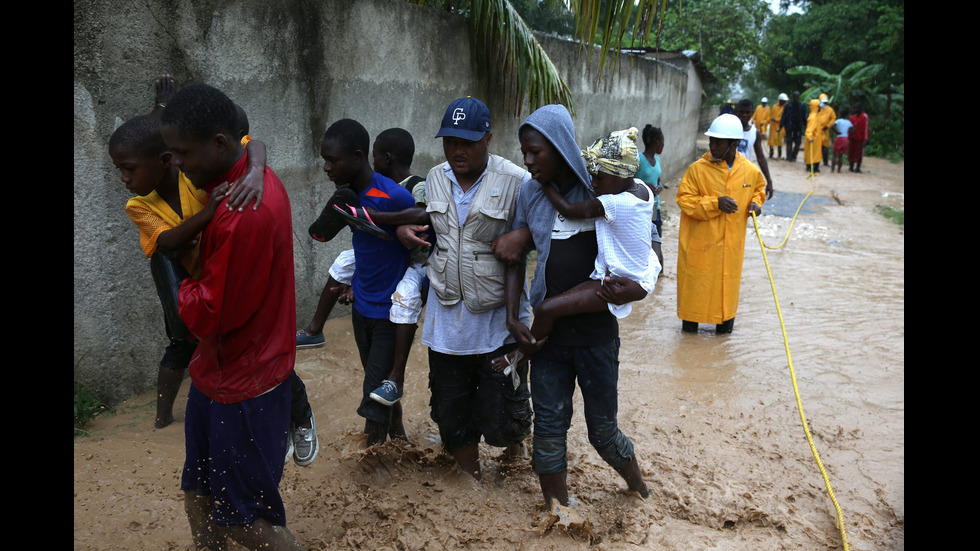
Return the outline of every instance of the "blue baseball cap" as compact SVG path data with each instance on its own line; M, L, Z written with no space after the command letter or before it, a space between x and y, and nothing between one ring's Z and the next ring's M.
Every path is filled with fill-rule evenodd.
M486 105L477 99L470 97L456 99L449 106L444 115L440 129L435 137L456 137L471 141L479 141L485 134L491 130L490 113Z

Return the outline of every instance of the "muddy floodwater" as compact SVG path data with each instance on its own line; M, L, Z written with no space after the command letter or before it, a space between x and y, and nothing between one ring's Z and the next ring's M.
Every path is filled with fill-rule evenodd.
M682 334L676 314L676 255L679 212L673 199L676 181L665 192L665 271L654 292L621 325L619 425L633 439L651 495L646 501L633 494L588 444L579 394L569 440L569 486L575 508L560 518L550 517L542 506L537 480L527 458L502 459L499 449L482 447L483 481L458 473L441 450L436 425L429 419L426 350L417 342L408 369L404 405L409 444L391 443L365 450L359 432L364 422L356 416L362 374L347 316L328 322L326 348L298 351L296 370L305 381L318 426L321 453L309 468L287 463L281 486L289 526L302 544L312 549L651 549L680 550L841 549L835 512L807 443L798 414L773 295L754 229L748 231L739 308L733 334L720 337L703 324L699 334ZM904 232L875 211L876 204L904 208L904 165L868 158L861 174L820 174L813 207L798 219L786 247L768 253L806 417L843 512L850 546L854 550L904 549ZM191 549L191 540L179 486L183 455L183 414L178 407L176 424L153 431L154 395L148 392L117 407L117 414L96 420L88 437L74 439L74 549ZM812 189L800 163L769 162L779 199L800 198ZM763 213L760 233L771 246L781 242L798 201L793 200L786 218ZM782 201L771 209L784 215Z

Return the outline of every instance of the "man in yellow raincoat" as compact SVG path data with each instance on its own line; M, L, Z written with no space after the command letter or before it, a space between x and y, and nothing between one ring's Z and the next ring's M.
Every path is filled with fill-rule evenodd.
M759 168L736 150L743 136L742 123L736 116L720 115L705 134L709 137L709 151L689 167L678 188L676 199L682 211L679 234L677 295L678 313L684 332L697 332L699 323L714 323L718 334L731 333L737 308L748 215L753 212L759 215L766 196L766 182Z
M781 121L784 108L787 103L789 98L785 93L781 93L778 97L778 102L770 108L770 113L771 117L768 136L769 154L770 159L774 158L773 153L774 148L777 148L777 154L776 159L782 158L782 149L783 141L786 131L781 125Z
M824 165L829 167L829 149L832 142L830 136L830 129L834 124L837 118L835 110L830 106L827 94L820 94L819 99L818 121L822 132L822 149L821 153Z
M807 120L803 146L804 150L804 155L807 172L819 172L819 166L822 158L823 135L819 110L820 101L817 99L812 99L809 103L810 112Z
M771 116L771 111L769 106L767 97L763 97L760 104L756 107L751 120L762 135L765 137L767 132Z

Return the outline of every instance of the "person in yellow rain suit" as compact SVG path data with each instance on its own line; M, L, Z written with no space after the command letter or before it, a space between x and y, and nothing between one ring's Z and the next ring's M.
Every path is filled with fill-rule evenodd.
M774 159L773 154L774 148L777 148L777 156L774 158L778 159L782 157L782 151L783 139L786 133L785 129L781 127L781 121L784 108L787 103L789 98L785 93L781 93L778 97L778 102L770 108L770 121L768 137L769 153L769 158Z
M767 97L763 97L761 101L760 105L756 106L753 116L751 120L764 138L767 132L771 116L770 108L768 105L768 101Z
M820 101L819 106L818 119L822 133L822 149L821 153L824 165L829 167L829 149L832 142L830 136L830 130L833 126L837 118L835 110L830 106L827 94L820 94L819 99Z
M737 117L725 114L715 119L706 134L709 138L709 151L688 168L678 188L676 199L682 213L680 222L677 277L677 294L678 316L682 321L682 331L697 332L699 323L714 323L718 334L732 332L738 303L747 222L746 218L753 212L759 215L766 196L766 182L759 168L736 150L743 136L742 123Z
M809 102L810 113L807 119L806 128L804 135L804 156L807 172L819 172L819 167L822 157L823 134L820 122L819 108L820 102L818 99L814 99Z

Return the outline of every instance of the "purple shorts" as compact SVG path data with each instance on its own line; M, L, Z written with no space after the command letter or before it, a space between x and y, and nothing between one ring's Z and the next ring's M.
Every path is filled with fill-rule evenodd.
M220 526L251 526L258 517L278 526L286 526L284 506L278 488L283 472L290 420L289 416L291 402L290 383L288 379L262 395L238 403L224 404L213 401L192 385L188 399L185 421L186 457L180 489L210 497L213 521Z

